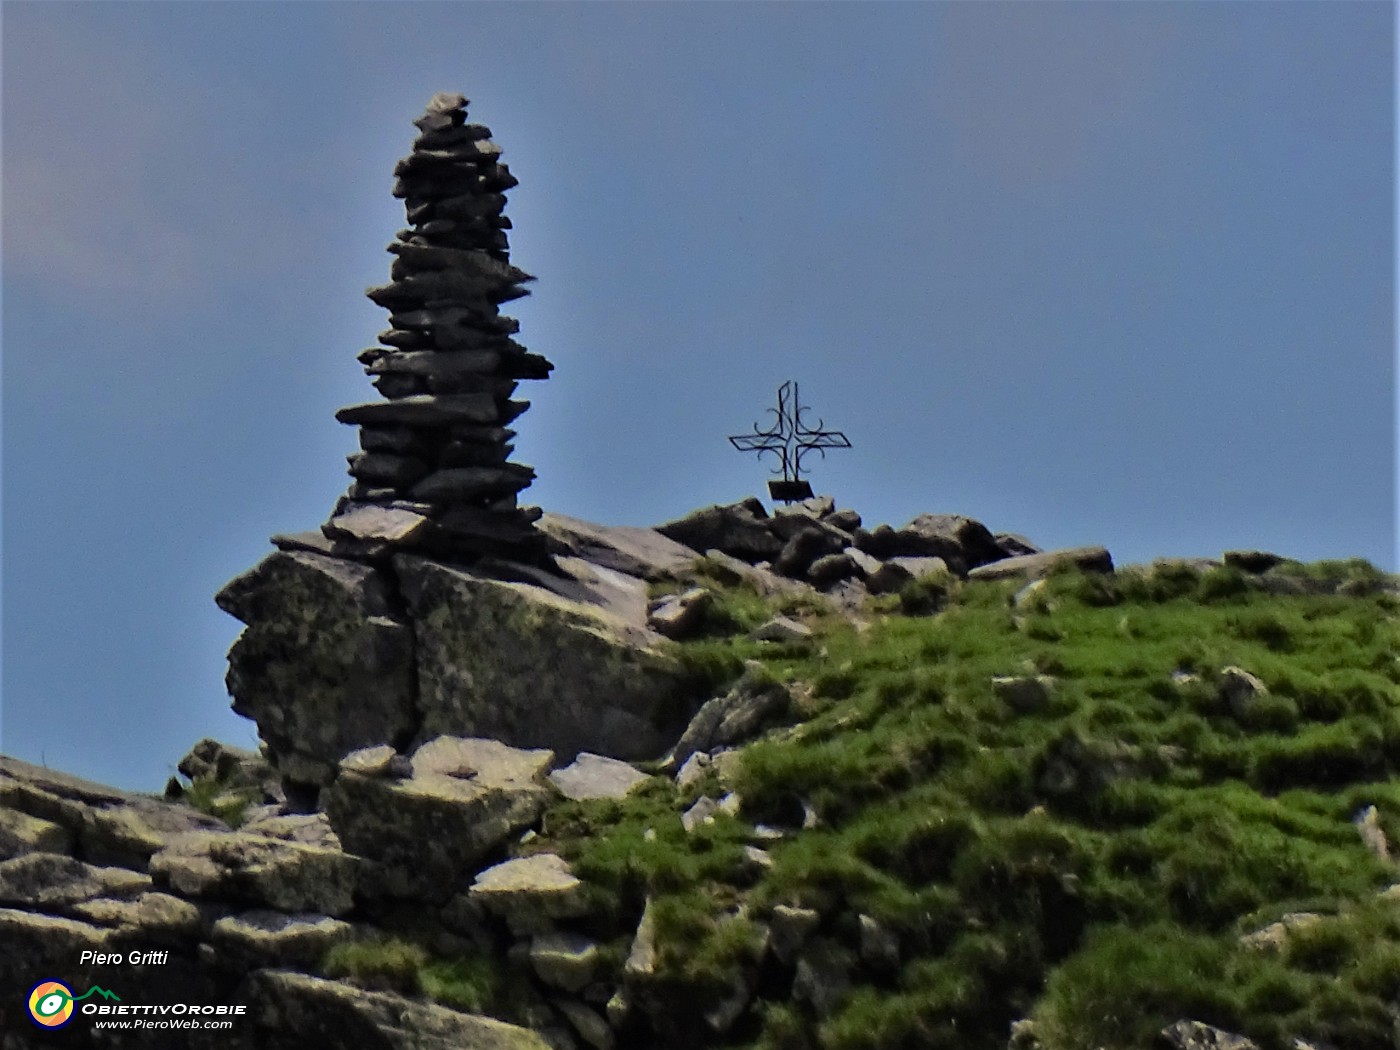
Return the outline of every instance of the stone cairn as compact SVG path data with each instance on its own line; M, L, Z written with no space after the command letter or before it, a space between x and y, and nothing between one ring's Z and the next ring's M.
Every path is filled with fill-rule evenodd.
M384 400L342 408L335 418L360 428L360 451L348 457L353 483L322 530L338 554L375 558L410 549L465 563L487 556L539 563L547 561L545 536L533 527L541 510L517 506L517 496L535 478L532 468L509 461L515 432L508 427L530 404L511 399L520 379L546 379L553 365L513 339L520 322L499 313L500 304L529 294L521 285L535 278L509 264L504 192L516 185L487 126L466 122L467 99L459 94L438 93L414 123L420 130L410 154L395 166L394 196L405 200L408 225L386 249L395 256L387 284L367 289L369 299L390 311L389 328L359 358Z

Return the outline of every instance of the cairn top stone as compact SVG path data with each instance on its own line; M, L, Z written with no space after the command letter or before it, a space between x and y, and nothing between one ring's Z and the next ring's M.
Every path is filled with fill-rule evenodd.
M444 113L466 108L470 101L463 95L459 93L437 92L432 97L425 108L427 113Z

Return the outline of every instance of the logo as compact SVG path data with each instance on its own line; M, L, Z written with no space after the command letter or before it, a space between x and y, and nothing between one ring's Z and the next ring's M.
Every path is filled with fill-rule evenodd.
M96 994L106 999L120 1001L117 994L95 985L82 995L75 997L67 986L61 982L53 980L45 980L34 986L28 997L28 1010L33 1021L38 1025L49 1028L58 1028L68 1024L74 1012L74 1004Z

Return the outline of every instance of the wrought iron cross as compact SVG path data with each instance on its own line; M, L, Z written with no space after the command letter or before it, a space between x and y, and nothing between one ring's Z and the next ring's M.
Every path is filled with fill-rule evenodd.
M752 434L732 435L727 438L739 451L754 451L760 458L765 453L773 453L779 458L779 466L771 472L781 475L781 479L769 480L770 497L787 503L811 497L813 493L809 482L801 478L803 457L814 449L824 457L827 448L851 448L851 443L843 432L824 429L824 420L818 419L815 426L809 426L803 416L810 408L801 404L796 381L782 383L777 392L777 408L766 411L776 417L775 423L765 431L755 422Z

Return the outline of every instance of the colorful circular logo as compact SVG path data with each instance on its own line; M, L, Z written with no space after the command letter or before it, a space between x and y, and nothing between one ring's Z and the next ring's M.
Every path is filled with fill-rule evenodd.
M28 998L28 1008L31 1017L38 1025L49 1028L62 1027L70 1021L74 1012L74 1002L71 990L61 982L50 980L39 982L31 991Z

